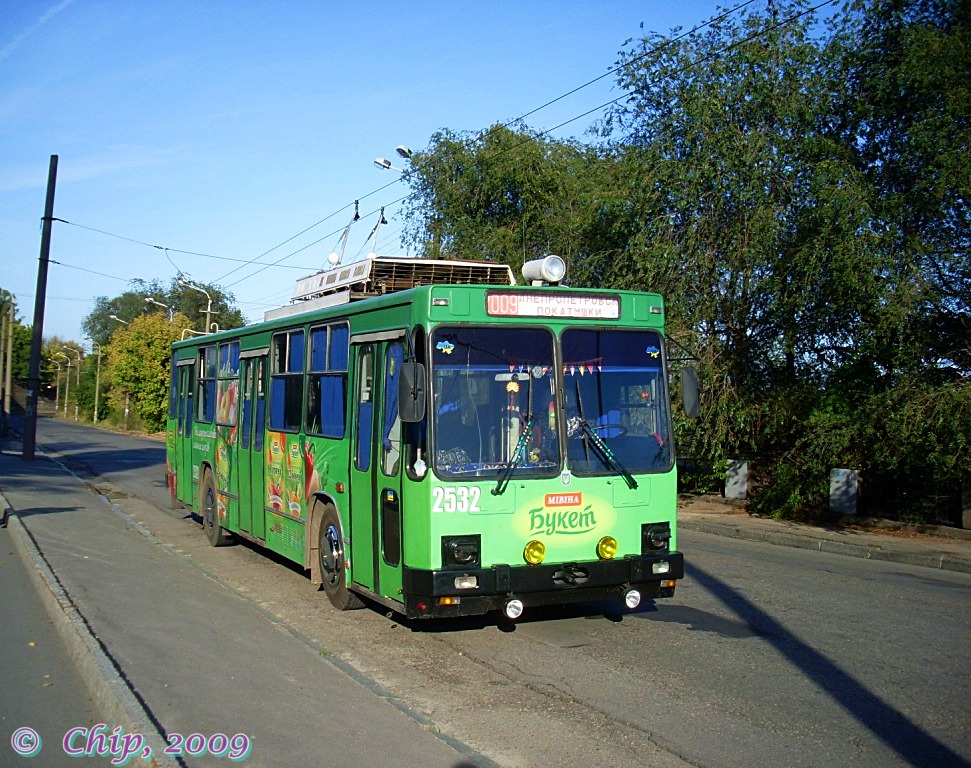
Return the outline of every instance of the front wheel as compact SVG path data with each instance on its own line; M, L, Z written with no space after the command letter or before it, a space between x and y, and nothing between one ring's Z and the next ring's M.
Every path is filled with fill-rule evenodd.
M329 504L325 508L319 525L318 544L318 553L321 576L324 590L332 604L338 609L344 611L363 607L363 603L359 597L348 589L346 581L346 560L339 516L335 507Z
M231 535L221 526L218 510L218 499L214 480L211 472L206 472L202 482L199 502L203 528L210 545L214 547L223 546L231 542Z

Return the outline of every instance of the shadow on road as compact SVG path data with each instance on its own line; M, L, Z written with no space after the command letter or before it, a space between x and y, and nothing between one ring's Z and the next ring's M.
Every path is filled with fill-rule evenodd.
M934 766L969 767L971 763L913 723L907 717L879 698L838 666L794 635L779 622L747 599L738 591L711 574L691 564L686 564L686 574L708 590L751 629L836 702L840 706L886 745L913 766Z

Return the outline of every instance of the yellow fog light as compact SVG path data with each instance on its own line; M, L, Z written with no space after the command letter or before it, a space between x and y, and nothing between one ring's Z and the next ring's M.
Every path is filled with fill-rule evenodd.
M596 548L598 556L602 559L612 559L617 554L618 546L617 540L610 536L606 536L601 538Z
M534 565L542 562L545 557L546 551L545 545L541 542L537 540L531 540L526 546L524 550L524 558L526 562Z

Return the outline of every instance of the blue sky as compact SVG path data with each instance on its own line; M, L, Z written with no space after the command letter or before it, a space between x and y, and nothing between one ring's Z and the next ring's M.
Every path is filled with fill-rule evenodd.
M393 172L374 168L377 155L401 162L393 150L400 144L423 150L437 130L474 131L518 117L607 72L626 38L679 26L689 28L712 17L719 3L707 0L511 0L383 2L234 2L214 0L0 0L0 287L16 294L21 318L31 324L49 159L59 155L55 216L72 223L54 223L46 307L44 333L81 341L80 324L96 297L122 294L132 278L169 280L180 270L197 282L216 282L231 291L250 321L260 320L265 309L287 303L296 279L324 266L359 198L362 220L353 226L344 262L365 257L379 207L388 205L377 251L404 256L397 202L408 191ZM526 122L535 130L547 130L620 96L610 76L530 116ZM273 268L246 267L207 256L252 260L325 218L320 224L258 260L269 263L302 249ZM596 114L568 123L553 135L583 137Z

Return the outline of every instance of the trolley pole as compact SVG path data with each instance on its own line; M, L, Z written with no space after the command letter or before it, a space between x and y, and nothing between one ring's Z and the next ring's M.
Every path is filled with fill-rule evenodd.
M50 158L49 172L38 269L37 285L35 296L34 316L27 387L22 456L24 460L31 461L35 459L38 396L39 392L43 334L43 326L46 298L47 274L48 272L58 156L52 154Z

